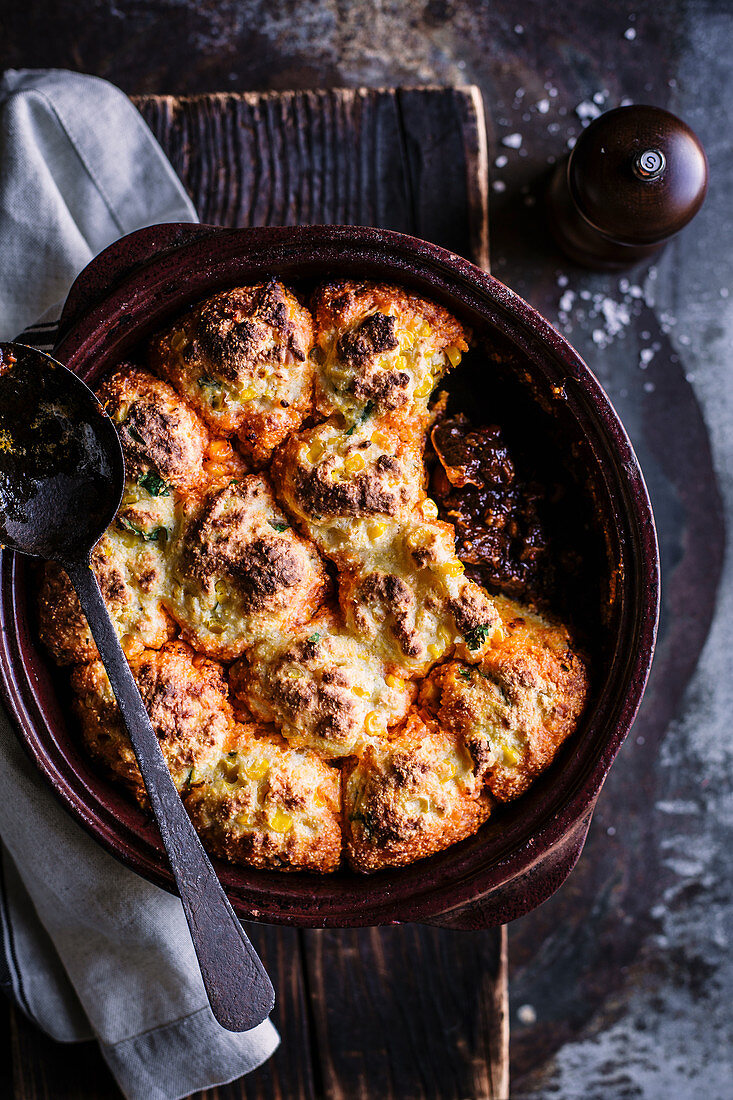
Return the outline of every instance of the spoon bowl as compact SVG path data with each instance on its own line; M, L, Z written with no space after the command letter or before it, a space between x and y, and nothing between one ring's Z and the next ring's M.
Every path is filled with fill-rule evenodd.
M75 560L87 556L111 522L119 506L124 484L124 461L120 441L113 424L90 389L73 372L40 351L17 344L0 344L0 544L35 557L60 561Z

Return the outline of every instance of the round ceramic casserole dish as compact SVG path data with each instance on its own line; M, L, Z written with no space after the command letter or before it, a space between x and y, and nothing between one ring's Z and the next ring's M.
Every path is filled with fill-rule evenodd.
M375 279L398 283L442 303L470 326L484 350L469 378L469 412L476 423L491 423L501 402L526 409L526 429L576 474L598 550L596 591L578 593L591 628L592 690L580 727L525 796L503 807L473 837L413 865L365 876L346 871L327 876L257 871L213 861L237 913L245 919L305 926L360 926L413 920L466 928L488 927L519 917L545 900L561 885L580 855L598 793L639 707L651 663L658 615L659 563L653 518L641 471L623 427L595 377L567 342L522 299L471 263L437 246L403 235L369 228L326 226L232 230L190 225L165 225L143 230L122 239L94 260L72 287L63 315L55 356L92 384L190 304L222 288L254 282L270 274L305 287L324 277ZM174 885L153 822L89 764L76 739L65 675L54 667L37 639L35 564L5 551L0 558L0 687L24 745L62 802L99 842L135 871L166 888Z

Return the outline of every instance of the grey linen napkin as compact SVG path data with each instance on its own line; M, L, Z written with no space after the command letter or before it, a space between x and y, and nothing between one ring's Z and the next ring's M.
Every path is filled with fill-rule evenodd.
M269 1020L247 1034L234 1035L219 1027L208 1006L180 901L126 869L95 843L58 803L27 758L7 715L0 711L0 983L32 1020L57 1040L71 1042L97 1037L104 1056L128 1100L176 1100L194 1091L232 1080L262 1064L278 1046L279 1036ZM0 340L11 339L34 322L22 340L50 348L61 304L75 276L101 250L125 233L162 221L197 221L196 213L173 170L139 114L121 92L103 80L62 71L7 71L0 81Z

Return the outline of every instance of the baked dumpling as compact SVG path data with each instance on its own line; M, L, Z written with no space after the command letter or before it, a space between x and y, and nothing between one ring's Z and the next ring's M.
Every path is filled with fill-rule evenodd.
M130 638L149 648L159 648L175 633L174 624L162 605L168 589L167 550L177 528L180 516L179 507L172 492L159 493L157 479L153 486L152 496L144 478L139 482L127 483L116 518L92 551L91 563L112 621L121 639ZM58 663L64 665L94 660L98 654L76 594L65 572L55 563L47 563L39 596L40 636Z
M411 675L422 675L439 660L456 652L469 661L478 661L492 639L501 629L501 621L490 597L479 587L465 577L462 563L455 558L453 527L439 521L426 522L420 519L385 528L384 532L374 539L361 563L340 576L340 599L348 627L359 637L367 641L388 667L409 669Z
M186 789L192 770L214 765L228 746L234 721L221 666L197 654L184 642L172 641L159 651L142 650L128 655L128 660L175 784L179 791ZM130 788L140 803L146 805L147 798L134 754L102 663L98 660L76 668L72 674L76 711L80 719L83 739L92 756L104 764Z
M230 685L235 696L258 719L275 724L291 745L314 748L325 758L338 758L358 752L404 718L414 697L415 689L400 676L389 673L377 656L344 628L335 614L325 611L293 634L271 637L257 643L245 659L230 670Z
M440 306L402 289L381 283L343 281L324 284L314 295L313 304L316 321L316 344L320 361L316 377L315 405L322 415L342 414L348 427L370 416L400 410L408 433L415 429L407 421L416 415L424 422L429 397L443 373L460 362L462 353L468 349L465 330L458 320Z
M439 699L435 711L440 724L459 738L473 758L477 774L500 802L518 797L551 762L561 744L576 727L587 697L588 681L584 661L574 649L566 628L511 600L499 597L495 602L504 622L504 633L490 647L479 664L473 667L454 662L436 669L423 688L423 698L428 701L435 690Z
M273 463L272 476L281 500L323 552L341 565L355 560L354 555L365 549L375 534L382 535L386 529L381 520L390 519L395 530L400 522L411 515L425 496L424 441L419 432L404 439L387 424L369 418L346 432L335 418L310 429L294 434L283 446Z
M103 381L97 392L98 398L114 422L123 447L127 482L139 484L153 495L167 494L172 490L184 494L199 487L203 479L203 464L209 441L209 434L201 420L171 386L139 367L124 365Z
M238 725L230 748L213 767L194 770L184 796L186 807L208 851L233 863L241 863L260 868L315 871L323 873L334 871L340 863L342 840L340 820L340 772L326 764L313 752L293 749L279 742L273 731L262 730L250 725Z
M324 601L332 585L318 551L297 533L275 501L268 482L261 476L250 474L198 499L187 512L178 538L170 551L170 592L165 601L167 609L178 622L186 639L199 650L218 659L234 659L262 638L277 636L307 621Z
M360 759L347 761L344 766L344 819L347 858L352 867L364 873L409 863L433 854L474 833L490 816L493 800L476 779L472 758L458 737L417 711L413 711L394 737L376 746L368 746Z
M310 357L313 340L313 322L309 312L282 282L272 279L262 284L226 290L194 306L190 312L151 342L150 361L154 370L173 384L216 435L237 434L244 458L257 467L270 459L273 449L299 425L312 408L314 366Z

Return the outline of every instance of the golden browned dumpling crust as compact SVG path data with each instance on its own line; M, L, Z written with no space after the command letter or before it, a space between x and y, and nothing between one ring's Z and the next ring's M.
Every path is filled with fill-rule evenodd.
M505 626L504 635L492 645L475 668L453 662L436 669L424 687L423 700L429 704L435 690L440 703L433 703L440 724L460 738L473 758L477 777L486 783L496 798L503 802L518 797L551 762L561 744L576 727L587 697L588 681L584 661L573 648L566 628L506 598L495 600Z
M316 549L293 530L289 520L277 506L268 483L261 475L248 475L198 501L188 513L181 534L170 551L171 590L165 604L192 645L208 655L222 659L235 659L258 640L281 634L308 620L330 592L330 580Z
M185 317L151 342L150 361L153 369L171 382L201 416L213 432L222 435L237 433L244 458L256 467L268 462L274 448L299 426L312 409L313 369L310 353L313 343L313 322L309 311L300 303L294 293L274 278L264 284L224 291L195 306Z
M155 495L168 494L172 488L180 493L190 492L199 486L203 478L203 463L210 436L202 422L171 386L138 367L123 365L102 383L98 391L99 400L115 423L123 447L127 482L138 482Z
M39 596L39 632L42 643L47 647L57 664L62 666L94 660L98 655L88 624L67 574L56 563L50 562L44 566Z
M340 817L340 772L329 767L313 752L296 750L279 743L274 733L250 726L238 725L231 749L213 767L205 771L195 770L183 798L195 826L209 851L233 863L243 863L260 868L333 872L340 864L342 840Z
M186 787L192 770L213 766L227 747L233 728L233 715L221 666L198 655L185 643L175 640L159 651L146 650L127 657L175 784L180 791ZM98 660L76 668L72 674L76 710L81 722L84 741L91 754L125 782L141 804L146 805L146 795L138 767L103 665Z
M294 634L272 637L256 644L246 660L234 665L230 672L230 684L233 693L257 719L274 723L291 745L314 748L325 758L340 758L360 751L405 718L416 690L399 675L390 674L372 650L348 633L335 613L324 612Z
M344 767L344 820L347 858L353 869L370 872L390 866L400 866L431 855L474 833L489 817L494 802L474 776L472 759L460 739L417 711L413 711L402 729L388 742L368 747L358 761L347 761Z
M322 362L316 376L316 408L325 416L340 412L350 425L362 418L398 410L418 410L425 420L428 397L446 369L459 363L463 352L468 350L465 330L458 320L438 305L399 288L379 283L341 281L325 284L314 295L313 304L316 320L316 342Z

